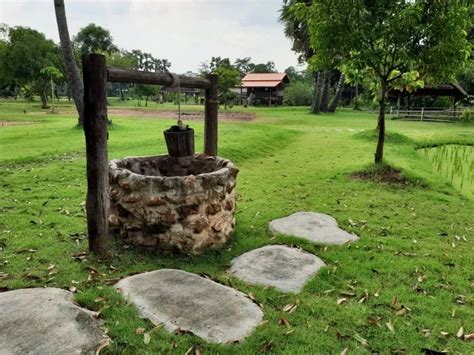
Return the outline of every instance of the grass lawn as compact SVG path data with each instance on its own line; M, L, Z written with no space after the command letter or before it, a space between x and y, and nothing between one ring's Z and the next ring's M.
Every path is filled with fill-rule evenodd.
M449 143L474 145L474 127L458 124L388 121L387 162L400 169L412 183L404 186L353 180L350 175L367 167L373 160L375 115L344 110L332 115L309 115L306 108L254 108L258 119L248 122L229 121L220 123L219 154L239 165L237 225L232 244L225 250L208 252L198 257L167 255L112 243L112 261L104 262L82 254L87 248L84 202L86 189L83 132L75 127L76 116L72 114L46 114L32 104L0 101L0 121L21 121L25 124L0 127L0 290L44 286L76 289L76 302L87 308L100 311L113 343L102 353L152 354L170 352L182 354L195 345L203 353L256 353L266 351L282 354L300 354L339 353L348 347L349 353L382 352L420 353L424 349L462 353L474 353L474 343L458 339L455 335L462 326L466 333L474 333L474 202L453 188L448 179L438 174L429 160L416 151L416 147ZM263 306L265 322L242 343L224 346L209 344L192 335L172 335L137 316L137 312L116 293L112 285L119 277L161 268L175 268L203 274L251 295ZM262 245L283 243L297 246L322 258L328 264L306 286L301 294L283 294L273 289L247 285L235 279L230 280L226 272L232 258ZM267 230L268 221L297 211L316 211L333 215L341 227L360 236L361 240L353 245L322 247L291 237L273 237ZM165 153L162 131L174 121L112 116L109 143L109 158ZM203 134L202 121L190 121L196 131L196 147L201 151ZM145 345L143 334L134 332L140 326L151 332L151 341ZM286 304L299 305L292 314L282 311ZM68 103L62 103L59 110L72 110Z

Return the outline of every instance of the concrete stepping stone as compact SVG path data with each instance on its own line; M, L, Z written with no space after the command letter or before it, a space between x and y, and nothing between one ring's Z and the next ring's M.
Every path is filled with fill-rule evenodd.
M282 234L294 236L308 240L317 244L330 245L338 245L350 242L357 241L359 238L355 235L349 233L339 228L336 220L332 217L325 214L313 212L298 212L289 216L271 221L269 225L269 230L275 234Z
M257 284L271 286L283 292L300 292L307 280L313 276L325 263L319 258L312 254L293 248L281 245L270 245L250 251L237 257L232 260L232 265L230 270L231 274L242 280L251 284Z
M95 317L96 313L80 307L73 303L73 296L71 292L56 288L31 288L29 289L21 289L0 293L0 354L84 354L94 353L102 344L108 340L102 327L102 322Z
M242 293L236 290L195 274L173 269L162 269L125 278L118 282L116 286L130 302L138 308L140 316L148 319L157 325L162 323L166 330L173 332L177 330L188 331L210 342L219 343L229 343L241 340L248 336L263 319L263 313L260 308Z

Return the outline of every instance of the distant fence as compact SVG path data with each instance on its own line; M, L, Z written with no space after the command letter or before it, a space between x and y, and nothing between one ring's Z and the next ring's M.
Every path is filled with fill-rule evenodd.
M410 110L402 110L394 109L390 106L389 117L391 119L395 119L415 121L447 122L451 123L458 121L462 118L463 113L463 109L454 110L448 109L426 108L414 108Z

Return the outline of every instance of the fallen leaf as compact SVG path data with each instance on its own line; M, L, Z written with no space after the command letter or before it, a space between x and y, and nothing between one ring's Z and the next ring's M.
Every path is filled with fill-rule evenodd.
M378 326L380 327L379 319L378 319L375 317L369 315L367 318L369 324Z
M357 341L363 346L367 346L369 345L367 340L357 333L355 333L354 338Z
M464 334L463 340L468 341L474 340L474 333L469 333L471 334Z
M281 325L288 327L291 325L289 323L288 320L283 317L280 317L278 324Z
M339 305L347 301L347 299L345 298L341 298L337 300L337 304Z
M421 350L424 354L429 355L440 355L447 354L447 351L439 351L431 349L426 348L422 348Z
M395 333L395 329L393 323L390 321L386 323L387 328L393 333Z
M345 348L341 353L341 355L346 355L349 349L347 348Z
M342 296L351 297L355 297L356 295L355 293L349 292L341 292L340 295Z
M148 333L144 333L144 344L149 344L151 340L151 335Z
M431 330L427 329L422 329L422 335L423 337L427 337L431 336Z
M75 293L77 290L78 289L74 286L70 286L69 289L70 292Z
M461 326L456 335L458 338L463 338L464 332L464 330L462 326Z
M398 300L397 296L396 296L392 299L391 304L392 307L397 305L398 304Z
M135 334L140 335L140 334L144 334L145 332L145 328L140 327L135 329Z
M110 345L110 340L108 339L104 339L99 346L95 352L95 355L99 355L101 351L102 350L106 347Z
M448 336L449 334L449 332L444 331L440 331L440 334L443 336Z
M105 298L103 297L97 297L94 301L95 303L99 303L105 301Z
M404 307L403 306L400 310L395 313L398 316L402 316L408 313L407 309Z
M261 349L260 347L260 352L264 353L270 351L272 349L273 341L271 340L269 340L262 343Z

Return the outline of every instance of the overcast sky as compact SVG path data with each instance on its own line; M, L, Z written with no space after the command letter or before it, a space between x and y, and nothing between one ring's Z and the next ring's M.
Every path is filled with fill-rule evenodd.
M109 29L116 45L127 50L138 49L150 53L155 57L169 59L172 63L172 70L181 73L189 70L196 71L201 63L215 56L234 58L252 57L253 62L274 61L278 70L283 71L287 66L297 66L296 56L291 50L291 42L284 36L282 26L278 21L281 0L65 0L70 34L74 35L81 28L92 22ZM0 0L0 23L5 23L11 26L27 26L42 32L49 38L59 41L55 19L53 0Z

